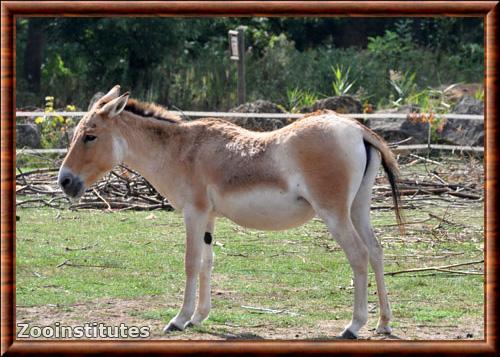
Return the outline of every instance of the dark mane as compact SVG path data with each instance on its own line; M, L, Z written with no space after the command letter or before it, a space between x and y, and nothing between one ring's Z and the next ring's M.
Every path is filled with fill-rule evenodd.
M146 103L138 101L134 99L129 99L126 106L125 106L124 110L132 113L139 116L161 120L167 121L172 123L176 123L182 120L180 117L170 112L165 108L155 104L151 103Z

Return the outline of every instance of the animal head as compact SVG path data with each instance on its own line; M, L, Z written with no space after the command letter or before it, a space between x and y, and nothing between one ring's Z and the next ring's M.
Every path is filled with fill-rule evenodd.
M126 145L118 132L114 128L114 124L124 109L128 101L129 93L120 94L120 86L116 85L106 94L95 99L89 106L89 110L76 127L68 152L59 171L58 182L65 194L72 198L77 198L82 196L86 188L90 186L123 160Z

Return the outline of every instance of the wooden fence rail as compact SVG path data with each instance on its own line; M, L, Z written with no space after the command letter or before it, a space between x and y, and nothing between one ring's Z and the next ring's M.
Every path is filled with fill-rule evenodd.
M187 111L172 111L172 112L181 116L194 117L213 117L250 118L277 119L297 119L302 117L306 114L278 113L243 113L221 112ZM47 117L54 116L79 117L83 117L87 112L67 112L63 111L59 112L22 111L21 111L16 112L16 117L32 117L43 116ZM358 113L356 114L341 114L344 116L359 119L407 119L410 115L403 113L374 113L372 114ZM484 115L456 114L440 114L439 117L455 120L465 120L484 121Z
M435 150L440 150L456 152L484 152L484 148L475 146L460 146L452 145L430 144L430 149ZM67 149L16 149L16 155L20 156L24 155L41 154L66 154ZM429 145L425 144L417 144L413 145L398 145L391 148L395 152L420 151L429 150Z
M304 114L279 113L243 113L221 112L187 111L174 111L172 112L182 116L193 117L216 117L249 118L274 119L280 119L284 118L291 119L303 118ZM430 146L426 144L418 144L416 145L397 145L392 149L396 152L403 152L412 150L416 151L432 149L435 150L445 150L455 152L484 152L484 147L445 145L431 144ZM82 117L88 112L63 112L17 111L15 117L32 117L43 116L48 117L55 116L78 117ZM341 114L345 116L358 119L407 119L410 115L401 113L378 113L370 114L358 113L356 114ZM65 154L67 149L19 149L15 151L17 155L34 154ZM463 120L484 121L484 115L452 114L444 114L439 116L447 119L456 120Z

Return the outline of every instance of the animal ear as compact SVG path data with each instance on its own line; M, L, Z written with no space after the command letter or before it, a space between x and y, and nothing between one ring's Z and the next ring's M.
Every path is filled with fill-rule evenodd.
M104 105L101 109L98 110L98 114L107 116L110 118L116 117L118 115L123 111L125 107L128 102L128 99L130 94L128 91L119 97L112 100L108 103Z
M116 98L120 95L120 85L115 85L110 91L100 98L100 102L102 102L106 103Z
M102 92L97 92L92 98L88 107L87 111L91 111L94 106L104 95L104 93Z

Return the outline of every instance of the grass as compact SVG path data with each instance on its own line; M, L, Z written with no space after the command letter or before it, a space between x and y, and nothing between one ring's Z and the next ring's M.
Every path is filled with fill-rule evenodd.
M181 304L184 282L184 230L182 216L172 212L116 212L55 210L47 208L27 209L17 209L20 220L17 224L16 253L17 304L20 308L56 305L61 312L77 304L92 304L100 299L140 300L146 298L169 302L167 306L149 304L124 312L130 316L162 325L174 316ZM299 228L281 232L263 232L241 228L225 219L219 219L216 224L213 284L213 308L210 317L202 327L190 330L192 335L209 328L227 330L227 325L250 326L262 325L291 329L313 329L323 321L338 321L341 326L350 319L353 297L350 268L344 254L329 236L323 223L317 219ZM482 205L478 203L464 208L447 209L437 206L424 210L407 210L406 215L407 222L418 221L428 218L428 211L452 221L453 225L433 219L423 223L409 225L407 236L400 237L394 224L394 216L391 211L373 210L373 221L376 233L385 249L387 271L452 264L481 259L483 255L483 226ZM483 322L483 276L427 271L386 277L394 315L395 329L421 324L448 325L467 320ZM375 326L377 297L374 276L370 273L369 303L374 309L368 324L370 329ZM280 314L264 314L246 309L241 306L264 307L286 311ZM456 270L473 269L466 266Z

